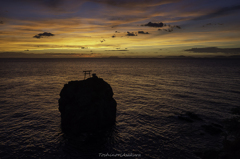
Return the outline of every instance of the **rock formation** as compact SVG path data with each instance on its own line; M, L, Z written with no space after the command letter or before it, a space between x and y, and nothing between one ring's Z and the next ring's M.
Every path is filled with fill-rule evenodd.
M77 136L81 133L96 132L104 130L109 127L115 124L116 118L116 106L117 104L113 97L113 92L111 86L101 78L99 78L93 73L93 77L80 81L71 81L64 85L63 89L61 90L59 102L59 110L61 113L61 124L62 130L65 134Z

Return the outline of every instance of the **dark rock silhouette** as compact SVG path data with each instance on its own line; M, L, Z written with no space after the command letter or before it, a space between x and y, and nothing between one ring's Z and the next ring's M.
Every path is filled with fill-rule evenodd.
M65 134L70 135L77 136L83 133L89 133L87 132L93 133L102 131L114 125L116 120L116 108L117 104L113 97L113 92L111 86L101 78L99 78L93 73L93 77L80 81L71 81L64 85L63 89L61 90L59 102L59 110L61 113L61 124L62 130Z

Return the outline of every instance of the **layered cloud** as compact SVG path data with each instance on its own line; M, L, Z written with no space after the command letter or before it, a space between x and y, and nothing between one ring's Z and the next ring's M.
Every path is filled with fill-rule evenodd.
M236 48L240 41L240 21L238 21L240 8L239 2L219 0L215 3L205 0L190 1L190 0L101 0L45 0L41 1L37 0L9 0L1 2L0 11L0 52L20 52L26 50L30 53L63 53L70 49L72 53L83 53L83 51L90 51L106 53L110 56L112 50L116 55L120 49L115 50L115 48L129 48L132 52L146 54L152 51L152 54L161 48L168 48L174 51L178 48L184 53L194 53L201 50L196 50L186 49L187 45L189 49L198 46L213 46L225 48ZM211 23L220 25L205 25ZM224 53L222 49L217 53ZM131 53L124 50L126 54ZM228 50L230 53L234 50Z
M98 53L43 53L45 54L37 53L30 53L14 52L3 52L5 53L0 53L0 58L83 58L98 57L102 55Z
M221 8L207 14L194 18L192 19L195 20L202 20L216 18L229 15L233 14L237 12L240 13L240 5L235 5L237 6L233 5L235 6L225 7Z
M232 54L240 54L240 48L226 48L210 47L207 47L203 48L194 48L185 50L185 51L189 51L195 53L217 53Z
M104 50L107 51L130 51L128 50Z

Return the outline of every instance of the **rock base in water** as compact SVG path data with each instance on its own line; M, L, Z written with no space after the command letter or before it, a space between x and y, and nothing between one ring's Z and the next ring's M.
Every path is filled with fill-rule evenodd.
M102 79L97 77L98 76L94 76L85 80L79 81L70 81L67 85L66 83L60 93L59 106L59 110L61 113L61 123L62 131L68 135L72 135L77 136L82 133L91 132L98 132L110 127L115 124L116 120L116 108L117 104L113 97L113 92L111 86L106 82Z

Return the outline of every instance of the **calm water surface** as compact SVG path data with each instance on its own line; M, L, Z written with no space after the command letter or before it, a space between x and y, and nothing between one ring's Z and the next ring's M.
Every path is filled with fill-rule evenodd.
M222 120L231 117L230 110L239 106L240 101L239 97L240 93L240 61L236 59L0 59L0 158L95 158L99 158L99 153L120 154L141 154L141 158L198 158L193 152L210 148L221 148L222 135L212 135L208 133L203 129L202 125L215 124L223 127ZM74 80L82 80L84 76L82 70L91 70L111 85L114 93L114 97L117 102L117 122L114 132L111 136L112 142L106 142L102 145L93 147L91 150L82 149L74 146L66 139L61 131L60 124L60 113L58 110L58 104L59 94L64 85L69 81ZM189 122L179 119L177 115L182 114L188 111L196 114L203 120L196 120Z

